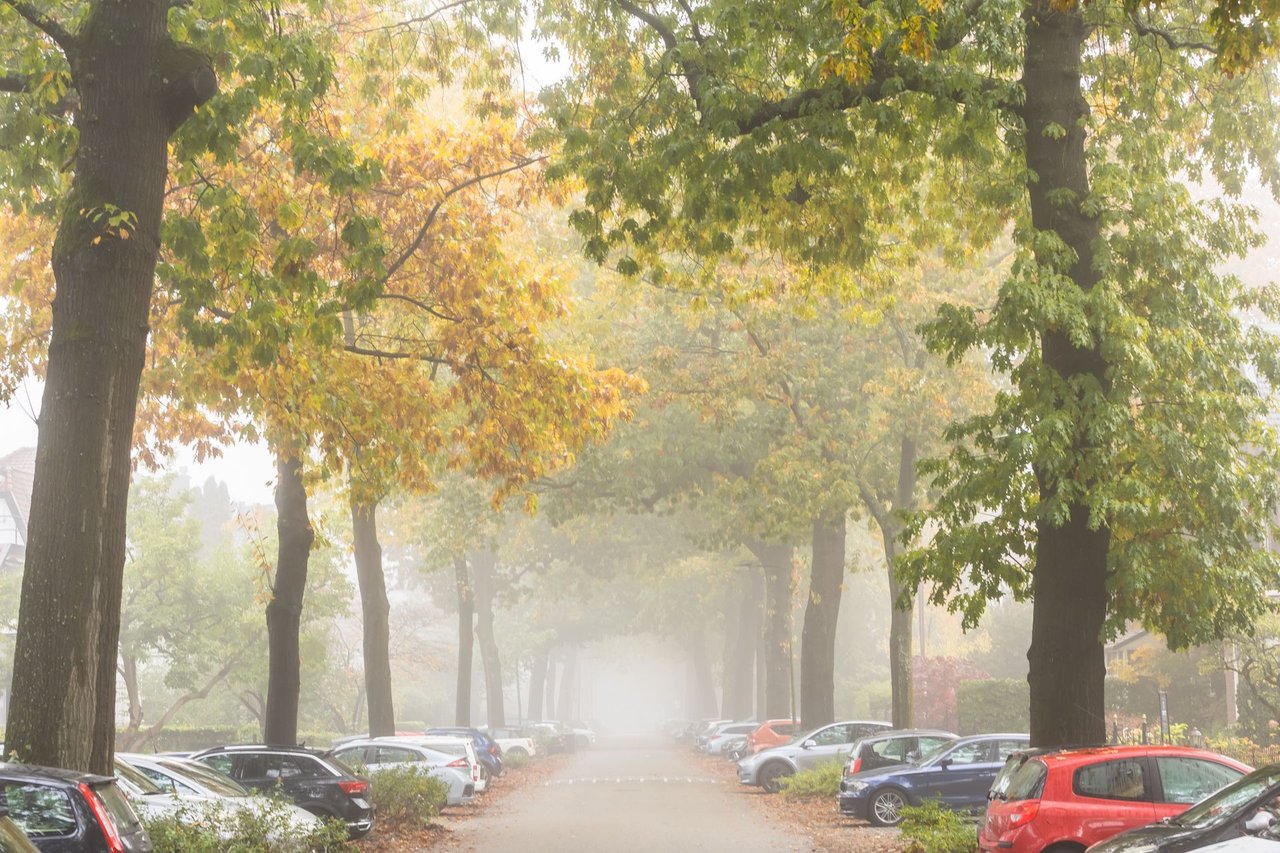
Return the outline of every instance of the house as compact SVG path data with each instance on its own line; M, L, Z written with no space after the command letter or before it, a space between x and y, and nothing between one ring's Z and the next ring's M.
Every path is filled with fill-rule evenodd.
M27 529L27 521L30 511L36 452L34 446L18 449L0 458L0 574L20 572L24 563Z

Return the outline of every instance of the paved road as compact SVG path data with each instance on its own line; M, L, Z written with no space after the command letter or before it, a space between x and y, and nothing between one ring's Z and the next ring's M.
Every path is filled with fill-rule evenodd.
M774 826L751 808L733 782L702 775L687 755L656 739L612 739L574 756L571 762L542 785L510 797L494 809L456 827L451 850L502 853L573 853L584 851L608 853L691 851L710 853L753 853L759 851L798 853L811 850L810 845Z

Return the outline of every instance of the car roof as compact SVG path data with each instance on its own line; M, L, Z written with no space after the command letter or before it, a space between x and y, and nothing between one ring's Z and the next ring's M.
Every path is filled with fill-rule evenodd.
M1017 756L1021 760L1037 758L1059 765L1086 763L1094 759L1138 755L1162 754L1180 756L1209 756L1222 757L1210 750L1185 746L1152 744L1144 745L1123 744L1115 745L1105 744L1101 745L1057 749L1053 748L1034 748L1015 752L1009 758Z
M935 729L894 729L892 730L878 732L864 736L859 740L866 741L874 741L906 737L933 736L943 736L959 740L960 736L950 731Z
M4 762L0 762L0 778L6 781L59 782L70 785L87 784L91 786L98 786L113 782L115 777L58 768Z
M276 746L257 744L234 744L214 747L195 753L190 757L197 758L212 754L266 752L308 755L314 757L321 757L324 751L309 747L297 746Z

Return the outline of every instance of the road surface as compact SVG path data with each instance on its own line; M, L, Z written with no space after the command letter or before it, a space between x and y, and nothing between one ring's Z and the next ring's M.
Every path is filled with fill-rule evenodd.
M573 853L584 851L611 853L685 851L704 853L804 853L812 849L807 841L772 824L751 808L735 782L702 774L688 755L658 738L615 739L576 754L565 767L536 787L514 793L495 808L455 827L450 850L501 853Z

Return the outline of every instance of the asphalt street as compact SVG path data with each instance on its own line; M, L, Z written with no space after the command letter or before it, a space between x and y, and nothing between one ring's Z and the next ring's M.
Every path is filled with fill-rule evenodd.
M569 851L706 851L710 853L752 853L756 851L802 853L811 849L808 843L771 824L752 809L734 782L702 775L686 754L657 738L614 738L576 755L566 766L543 783L502 803L502 807L456 827L452 848L457 850L502 853L545 853Z

